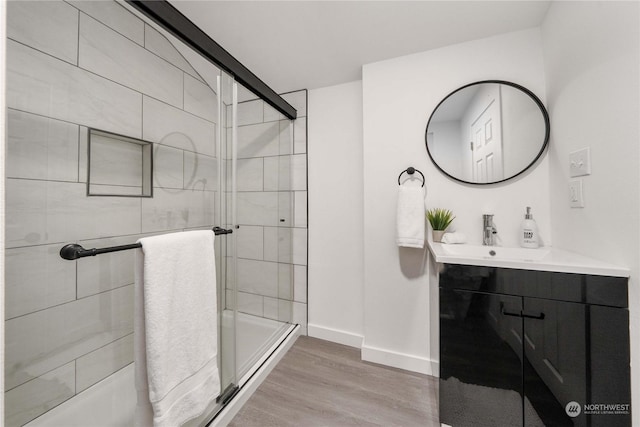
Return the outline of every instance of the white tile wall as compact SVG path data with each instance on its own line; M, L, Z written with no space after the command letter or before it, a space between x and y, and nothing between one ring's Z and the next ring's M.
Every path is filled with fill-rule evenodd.
M218 186L218 162L217 158L188 151L184 151L184 189L188 189L200 191L215 191Z
M284 322L292 322L292 305L291 301L284 300L278 299L278 320Z
M294 126L294 142L293 142L295 154L307 152L307 120L305 116L296 120Z
M217 96L213 90L207 85L188 74L184 76L184 109L189 112L212 122L217 122L218 110L218 103Z
M153 160L154 164L154 188L165 188L182 189L184 186L184 151L179 149L155 143Z
M264 299L261 295L251 294L253 293L237 292L237 309L242 312L258 316L264 316L263 298Z
M176 67L140 46L130 42L128 39L92 18L83 14L80 20L79 63L80 67L105 77L111 80L180 108L183 106L183 72Z
M86 197L86 185L78 183L8 179L6 183L6 247L13 247L60 242L71 242L81 239L140 233L140 199L134 198L99 197Z
M250 101L242 104L239 110L239 122L243 125L239 130L238 189L246 192L238 194L238 223L251 225L251 231L254 243L261 237L255 229L262 229L262 250L250 249L246 240L238 234L238 254L247 258L241 261L238 269L239 285L252 295L260 295L263 299L263 315L268 318L290 321L294 313L292 300L297 293L296 321L303 321L306 329L306 234L307 218L306 167L306 120L296 122L297 139L294 140L294 130L289 120L284 120L282 115L261 101ZM254 281L255 272L264 266L259 260L277 263L277 297L271 293L273 289L264 290ZM306 92L288 94L289 99L303 106L306 114ZM259 187L261 181L252 178L260 173L260 161L262 161L262 192ZM247 182L241 182L243 173ZM292 226L298 227L298 231L293 231ZM301 263L294 266L292 262Z
M237 164L236 181L237 191L260 191L267 190L267 174L266 169L269 158L257 158L253 159L238 159ZM231 177L231 168L227 168L227 174L229 180Z
M5 384L7 389L13 388L79 357L128 334L133 331L133 286L129 286L89 297L6 321L5 326ZM95 313L103 314L96 318Z
M290 120L283 120L279 122L279 155L287 155L292 154L294 149L293 144L293 136L292 125Z
M264 102L261 100L254 100L252 101L242 102L238 103L237 108L237 113L236 118L238 126L243 126L251 124L262 123L264 118ZM227 122L227 126L231 126L231 124ZM231 117L230 113L226 117Z
M293 282L292 278L293 272L293 266L289 263L278 263L278 299L290 300L289 301L293 299Z
M188 62L169 41L165 36L147 24L145 24L144 47L148 50L154 53L195 78L199 78L198 74Z
M237 270L236 274L238 290L244 292L274 297L278 297L278 265L277 263L243 259L238 259L237 264Z
M279 226L278 211L278 192L238 192L236 197L237 201L237 223L243 225L254 225L275 226Z
M282 191L286 191L291 190L292 184L292 156L287 155L285 156L278 156L279 163L278 170L278 190Z
M155 30L148 29L145 51L144 23L116 2L47 2L42 10L13 10L41 5L31 2L15 2L9 14L32 14L34 18L9 20L20 43L8 41L8 72L7 101L10 107L8 169L11 178L7 185L7 298L16 303L7 309L6 381L9 423L21 423L36 416L131 361L132 315L132 257L126 251L69 262L56 257L61 244L78 241L87 248L130 243L142 234L212 226L216 192L218 167L215 157L215 93L198 81L198 72L214 87L218 71L191 53L181 53L199 66L195 76ZM300 314L302 303L293 308L290 299L300 300L307 267L276 262L280 259L303 261L283 246L282 236L295 242L296 232L287 228L292 225L291 193L282 191L297 183L306 187L306 181L295 181L295 167L281 176L281 167L289 164L288 154L301 152L295 147L290 123L260 100L240 104L240 144L238 212L238 254L248 259L238 259L238 305L241 311L287 321ZM155 198L86 197L87 126L157 142L154 152ZM73 12L77 21L59 35L81 34L81 49L70 55L73 40L57 42L41 37L55 26L56 18L48 20L47 6ZM296 199L296 227L303 227L301 202ZM80 67L88 67L91 72L72 66L79 54ZM27 28L44 20L41 28ZM298 103L301 94L289 94Z
M9 39L7 72L8 132L7 234L6 387L6 425L21 425L132 361L133 253L119 252L73 261L62 260L57 253L63 244L77 241L86 248L132 243L145 233L159 233L190 228L209 228L213 223L216 192L219 169L215 155L217 96L199 81L199 76L157 31L148 29L145 50L144 23L119 4L111 1L49 2L9 2L9 31L18 42ZM154 199L86 196L88 126L154 142ZM130 185L134 178L116 170L121 162L104 162L102 172L95 179L109 184ZM255 314L264 315L264 296L245 292L243 301ZM218 71L201 58L191 56L215 88ZM277 266L268 284L277 295ZM92 165L93 172L100 172L100 163ZM115 187L106 185L99 187L108 192ZM256 228L259 237L263 236L262 227Z
M278 262L283 263L292 263L292 229L290 228L281 227L277 229L278 231Z
M264 297L264 317L271 319L278 320L278 299L268 297Z
M264 191L279 191L279 183L280 173L279 169L280 165L280 156L274 156L270 157L264 157Z
M238 127L237 136L237 155L239 159L257 157L274 156L279 154L279 122L270 122L253 125L250 125ZM229 136L228 141L232 140Z
M138 44L144 46L144 22L115 1L104 1L68 0L67 2L88 15L96 19Z
M306 228L308 215L307 214L307 191L295 191L294 194L294 227L299 227Z
M124 251L104 254L94 257L87 257L77 262L65 261L70 264L76 264L77 272L77 297L82 298L117 288L134 283L134 257L131 251ZM86 249L123 245L134 243L144 235L130 235L126 236L101 239L82 240L77 242Z
M279 226L291 226L292 216L293 216L292 201L292 192L284 191L278 192L279 204Z
M77 64L78 46L78 36L77 32L79 15L78 10L64 2L38 1L36 7L20 1L8 1L7 6L7 14L12 18L7 20L7 37L33 47L70 63Z
M43 413L51 409L74 395L75 391L75 362L70 362L5 393L5 427L14 427L21 426Z
M133 362L133 333L100 348L77 359L76 364L76 385L78 393L82 391L118 370Z
M214 88L217 92L218 78L220 75L220 70L217 68L212 66L210 62L194 51L188 48L173 36L163 31L162 31L165 36L174 43L174 45L188 62L193 66L198 73L198 77L208 84L209 88ZM226 92L230 94L225 87ZM227 99L229 99L229 95L227 94Z
M6 163L6 177L78 182L78 129L77 125L10 109L7 113L8 124L7 129L7 157L12 160Z
M79 126L79 139L78 162L78 181L85 183L87 182L88 174L88 150L89 128L85 126Z
M5 250L5 300L9 303L5 305L5 318L12 318L74 300L76 296L76 272L75 263L62 261L59 255L61 244L54 245L32 246Z
M294 302L292 305L292 322L295 323L300 324L302 329L301 333L305 335L307 334L307 321L308 323L307 314L307 303Z
M215 156L216 126L212 123L159 101L145 96L143 110L143 122L144 126L142 139L205 155Z
M282 94L282 98L295 108L297 111L297 117L307 117L307 89L298 91Z
M293 263L299 265L307 265L307 228L292 228L293 234Z
M211 226L214 222L214 213L215 193L207 191L178 191L160 188L154 190L154 197L142 199L142 233L177 230L188 228Z
M294 279L294 301L307 304L307 267L300 265L294 265L293 269Z
M259 260L264 260L264 238L263 227L253 226L243 226L233 232L236 234L237 256L241 258Z
M263 115L263 121L266 122L282 120L286 119L285 118L285 116L277 111L277 110L265 102L263 102L263 106L264 110Z
M268 261L277 262L278 260L278 252L279 248L278 237L278 227L264 227L264 260Z
M6 101L8 107L74 123L139 138L141 134L141 120L142 104L140 94L102 77L86 71L15 42L7 40L7 72Z
M306 154L297 154L291 156L291 190L303 191L307 191L307 175Z

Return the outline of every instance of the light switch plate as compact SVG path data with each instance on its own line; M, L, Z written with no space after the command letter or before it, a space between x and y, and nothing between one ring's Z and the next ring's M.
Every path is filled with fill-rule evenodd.
M569 199L571 208L584 208L584 200L583 195L582 180L573 180L569 182Z
M587 147L580 150L570 153L570 177L576 177L581 176L590 175L591 171L590 150L591 148Z

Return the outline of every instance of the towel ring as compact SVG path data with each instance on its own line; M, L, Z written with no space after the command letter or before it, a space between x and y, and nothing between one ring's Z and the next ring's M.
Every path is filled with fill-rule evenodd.
M421 171L418 170L412 167L410 167L405 170L401 172L398 178L398 185L401 185L400 179L401 179L402 174L406 172L407 174L412 175L416 172L418 172L422 177L422 187L424 187L425 183L425 178Z

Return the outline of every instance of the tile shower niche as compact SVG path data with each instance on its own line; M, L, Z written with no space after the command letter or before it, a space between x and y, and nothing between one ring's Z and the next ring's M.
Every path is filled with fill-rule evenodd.
M117 196L140 197L152 197L152 143L150 142L95 129L88 129L88 163L87 196Z

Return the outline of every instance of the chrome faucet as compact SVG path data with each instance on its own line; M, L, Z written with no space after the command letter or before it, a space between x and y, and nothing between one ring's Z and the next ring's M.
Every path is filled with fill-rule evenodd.
M497 230L493 222L493 214L483 214L483 245L491 246L495 246L495 235L497 234Z

